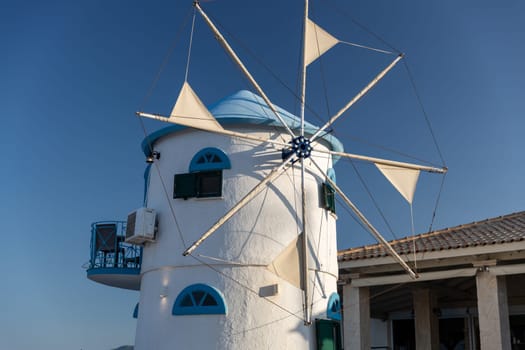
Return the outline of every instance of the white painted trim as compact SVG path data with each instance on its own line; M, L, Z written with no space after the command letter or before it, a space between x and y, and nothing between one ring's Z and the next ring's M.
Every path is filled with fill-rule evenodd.
M463 269L459 269L442 271L421 273L417 279L413 279L408 275L406 274L390 276L361 278L351 280L351 285L354 287L362 287L384 285L402 283L410 283L434 280L462 277L472 277L476 275L478 268L465 268Z
M489 266L488 268L490 273L495 275L498 276L506 275L521 274L525 274L525 264L516 264L515 265L511 265Z

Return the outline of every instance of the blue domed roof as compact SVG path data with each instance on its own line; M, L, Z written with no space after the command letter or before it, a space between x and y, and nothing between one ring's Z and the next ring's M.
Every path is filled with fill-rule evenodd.
M261 97L247 90L242 90L217 102L209 107L210 112L221 122L227 121L229 123L243 123L264 125L277 126L281 127L281 123L277 118L271 109L269 108ZM292 130L300 128L300 119L282 108L275 106L280 115L287 124ZM306 123L307 127L313 128L313 125Z
M236 124L239 125L245 124L254 125L273 126L282 128L282 124L261 97L249 91L241 90L241 91L222 99L208 107L212 114L219 122L223 126ZM173 125L156 131L149 135L143 140L142 145L143 152L147 155L149 154L149 144L154 145L158 139L164 136L187 128L186 126L178 125ZM293 130L298 130L300 127L300 118L277 106L274 106L287 125ZM330 135L325 135L320 138L325 140L333 151L343 152L343 145L338 139ZM319 128L305 121L305 134L312 134ZM338 159L334 156L334 162Z

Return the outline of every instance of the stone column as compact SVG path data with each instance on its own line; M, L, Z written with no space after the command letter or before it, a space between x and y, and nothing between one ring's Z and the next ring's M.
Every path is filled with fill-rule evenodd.
M413 291L413 300L415 320L415 334L416 348L419 350L439 350L439 321L437 316L434 312L436 305L436 299L429 289L419 289Z
M496 276L491 274L489 270L484 270L477 273L476 279L477 289L477 300L480 334L480 344L482 350L491 350L496 349L507 350L511 350L511 344L510 327L509 320L506 281L504 276Z
M370 350L370 316L369 287L352 287L349 283L343 286L343 308L344 306L343 318L344 349L359 350Z

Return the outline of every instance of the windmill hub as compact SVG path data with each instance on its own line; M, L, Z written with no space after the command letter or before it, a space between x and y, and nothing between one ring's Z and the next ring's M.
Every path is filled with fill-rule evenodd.
M308 139L303 136L298 136L292 140L292 150L296 155L299 158L306 158L310 157L312 149L311 143L309 139Z

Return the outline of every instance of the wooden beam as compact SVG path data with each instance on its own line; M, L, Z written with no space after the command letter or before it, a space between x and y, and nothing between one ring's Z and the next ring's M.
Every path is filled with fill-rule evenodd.
M525 272L525 264L515 264L511 265L501 265L488 267L488 270L493 274L499 276L507 275L524 274Z
M398 275L362 278L351 280L351 285L355 287L375 286L402 283L410 283L443 279L461 277L470 277L475 276L477 272L477 268L462 268L464 269L459 269L431 272L421 273L418 279L414 280L406 275Z

